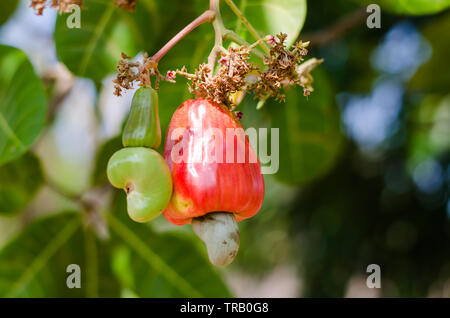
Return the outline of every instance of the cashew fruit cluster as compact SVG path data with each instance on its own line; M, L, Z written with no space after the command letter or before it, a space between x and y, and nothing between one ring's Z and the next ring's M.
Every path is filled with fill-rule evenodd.
M141 87L134 93L129 117L122 135L122 141L124 148L118 151L110 158L107 168L107 175L110 182L114 187L124 189L127 195L127 210L130 218L137 222L146 222L158 217L166 207L171 198L173 185L171 175L167 165L163 158L156 150L161 142L161 134L158 111L158 96L156 91L149 87Z
M119 150L110 158L107 169L108 178L113 186L124 189L127 194L127 208L129 216L135 221L140 222L150 221L162 213L169 222L176 225L191 224L194 231L206 245L210 261L215 265L223 266L232 262L238 252L240 241L238 222L255 215L261 207L264 196L264 182L259 162L237 117L224 106L205 99L193 99L185 101L174 113L168 128L164 149L164 159L155 149L161 144L161 133L158 114L158 95L152 88L146 87L137 90L133 98L129 117L122 136L123 149Z

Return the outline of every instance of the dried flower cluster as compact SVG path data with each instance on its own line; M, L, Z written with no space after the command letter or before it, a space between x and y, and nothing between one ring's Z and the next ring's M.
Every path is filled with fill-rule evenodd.
M73 5L77 5L81 7L83 4L83 0L29 0L31 1L30 6L33 10L34 9L37 15L42 15L44 10L47 5L53 8L57 8L59 12L59 13L66 12L70 12L70 7Z
M304 56L308 54L307 47L309 43L304 43L300 41L293 45L291 50L288 50L285 45L287 34L279 33L276 38L272 36L267 36L267 41L271 44L270 57L265 56L264 63L267 69L259 73L260 80L255 83L252 88L259 99L265 99L269 96L273 96L276 100L285 101L285 96L281 91L282 85L301 85L304 89L304 94L307 96L312 89L310 81L309 83L303 79L304 75L298 72L299 64L304 61ZM308 78L313 79L310 76Z
M219 62L220 66L216 75L212 75L206 64L201 64L194 74L188 74L184 68L175 72L189 79L193 85L189 85L190 92L199 97L206 98L225 105L233 109L235 105L233 98L234 93L244 90L254 92L255 98L265 101L268 97L273 97L279 101L285 101L285 95L281 92L284 86L301 85L304 89L304 95L308 96L312 90L312 83L313 79L310 72L323 61L313 58L303 63L304 57L308 53L307 49L308 43L298 42L292 46L291 51L286 47L285 42L287 35L280 32L276 37L270 35L264 38L271 46L270 56L265 56L264 61L265 67L263 71L248 61L251 51L260 43L256 42L252 45L235 48L230 47L227 53L223 54Z
M190 80L189 91L193 94L200 98L206 98L220 104L224 104L230 107L233 106L232 94L247 88L248 82L246 78L250 74L257 71L258 67L248 62L251 50L249 47L244 46L237 48L230 47L227 53L224 53L219 61L220 66L216 74L212 75L210 70L207 64L201 64L194 74L187 73L185 67L180 70L175 70L176 74L180 74Z
M114 85L115 90L114 94L121 97L122 89L131 89L134 81L138 81L140 86L151 86L151 82L150 79L151 75L157 75L157 82L161 78L165 78L161 75L160 75L157 69L157 64L150 58L149 58L147 53L144 54L142 58L142 62L138 61L130 62L131 57L126 55L125 53L122 53L122 58L119 62L117 69L117 77L112 81L116 84Z
M115 3L118 6L129 11L134 12L136 9L136 7L138 0L116 0Z
M264 101L271 97L283 102L285 98L282 89L287 86L298 85L303 87L305 96L309 95L312 90L312 83L313 79L310 72L323 61L312 58L304 63L304 56L308 53L307 49L308 43L298 42L289 49L285 46L286 34L280 33L275 37L270 35L249 46L231 47L226 51L221 53L220 59L218 60L219 66L215 75L208 64L200 64L193 74L187 72L185 67L172 71L168 71L164 78L158 71L157 66L146 54L142 63L136 62L129 62L130 57L123 54L118 66L118 74L115 80L115 94L121 96L121 90L131 88L134 81L139 81L141 86L150 85L150 75L156 75L156 83L163 80L174 83L177 74L190 80L189 91L198 98L205 98L233 109L237 103L235 99L239 92L248 91L253 92L256 98ZM271 45L270 54L264 57L264 70L260 70L260 68L249 61L251 52L262 41L266 41Z

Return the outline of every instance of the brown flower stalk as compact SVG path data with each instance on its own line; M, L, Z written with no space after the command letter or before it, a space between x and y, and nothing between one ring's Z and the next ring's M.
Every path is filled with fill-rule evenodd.
M115 3L118 6L131 12L134 12L136 9L136 7L138 0L116 0Z
M250 91L254 93L256 98L264 101L273 96L277 101L285 101L285 95L282 91L283 87L297 85L304 87L304 95L308 96L313 90L311 85L313 80L310 72L323 61L313 58L303 63L304 57L308 53L307 48L308 44L300 41L293 45L291 51L286 47L285 42L287 35L280 32L276 37L268 36L264 38L271 46L270 56L265 56L264 61L265 68L262 72L258 67L248 62L251 51L258 45L259 41L249 46L242 46L237 49L230 47L227 53L222 53L222 57L219 61L220 65L216 75L208 75L210 71L205 64L201 64L194 74L187 73L185 68L175 72L187 78L193 83L189 86L190 92L199 97L206 98L225 105L232 109L236 106L233 97L235 93L242 91Z
M131 58L123 54L123 58L119 63L117 77L114 81L116 89L115 95L120 95L122 89L130 89L133 81L139 81L141 86L150 85L150 75L156 75L156 84L161 79L175 84L175 76L180 75L190 80L189 91L199 98L205 98L226 106L231 109L235 108L237 103L234 98L239 92L252 91L256 98L264 101L273 96L277 101L285 101L285 96L283 92L283 87L298 85L304 88L304 96L311 94L313 77L309 73L323 61L312 58L304 63L304 56L308 53L307 49L308 43L298 42L289 49L285 46L286 34L281 33L276 36L267 36L251 45L244 45L237 48L230 47L226 52L225 48L220 54L219 65L215 74L206 63L200 64L193 74L187 72L185 67L167 73L166 78L160 75L155 62L145 55L143 63L127 61ZM270 54L264 57L264 71L248 61L251 53L261 41L266 41L271 45Z
M30 7L35 11L37 15L42 15L44 10L45 9L47 0L31 0Z
M256 97L260 99L265 98L267 95L275 97L276 100L283 101L285 100L285 96L281 91L282 85L302 85L299 74L297 72L297 66L305 59L303 58L308 52L306 48L308 46L301 41L300 41L293 45L292 50L288 50L285 45L287 34L279 33L276 38L269 36L268 41L272 46L270 50L270 56L264 58L264 63L267 67L265 71L260 72L260 80L256 82L252 88L256 92Z
M212 76L208 64L201 64L194 74L187 73L184 67L180 70L176 70L175 73L188 78L191 82L189 88L190 92L201 98L209 99L217 103L224 104L231 108L234 106L232 94L244 90L247 84L246 79L247 75L258 70L258 67L247 61L249 57L251 48L243 46L238 48L234 48L230 47L227 53L222 53L221 59L219 60L220 66L216 74Z
M30 0L30 7L35 10L36 14L38 15L42 15L44 10L47 5L53 8L57 8L59 12L59 13L66 12L70 12L71 9L70 9L72 5L77 5L81 7L83 4L83 0Z
M139 86L151 86L151 81L150 79L152 75L156 75L156 88L158 88L159 79L165 79L159 72L157 68L157 64L150 58L148 56L146 52L143 56L142 62L136 61L134 62L128 61L132 58L124 53L122 53L122 58L119 62L117 69L118 73L116 77L113 81L115 84L115 90L114 94L121 97L122 89L132 89L134 81L139 82Z

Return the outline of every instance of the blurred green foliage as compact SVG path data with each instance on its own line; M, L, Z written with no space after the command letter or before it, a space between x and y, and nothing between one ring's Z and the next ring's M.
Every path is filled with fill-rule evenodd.
M4 1L0 2L0 25L1 25L7 21L14 12L16 9L19 2L19 0L9 0L8 2Z
M450 1L446 0L410 0L406 1L396 0L380 0L376 1L364 0L358 0L360 4L368 5L374 3L379 4L382 10L386 10L393 13L407 15L420 15L437 13L449 7L450 7Z
M244 114L242 122L245 127L280 128L280 167L276 175L265 175L266 193L261 211L253 219L240 223L241 250L230 268L262 279L277 266L288 264L296 267L304 296L343 297L353 276L364 276L368 263L380 264L382 272L381 296L426 296L443 290L450 278L450 255L447 246L450 239L450 161L449 40L445 33L450 27L449 1L378 1L383 11L381 29L367 29L364 20L337 38L320 46L312 45L309 56L326 59L313 73L315 90L307 99L299 89L288 90L286 104L270 101L258 112L253 96L246 96L240 107ZM0 212L25 221L20 232L0 249L0 296L41 297L226 297L231 295L222 271L209 265L204 247L187 227L169 226L162 216L150 224L134 224L127 216L123 191L109 189L105 173L108 159L121 145L120 137L112 137L98 147L91 175L91 187L108 191L96 216L90 206L80 206L80 195L68 195L78 210L35 219L27 207L46 182L37 157L28 151L44 128L47 109L45 90L26 55L18 49L0 45ZM135 14L122 10L106 0L86 0L80 29L66 28L67 14L58 15L54 35L57 57L74 75L91 79L100 90L106 76L114 73L122 51L131 56L145 52L152 54L184 26L207 8L204 0L174 1L140 0ZM294 0L242 0L235 2L261 34L288 32L291 43L299 36L305 41L319 33L332 32L336 22L361 9L364 0L312 1ZM400 109L384 139L374 147L368 147L349 129L350 96L370 101L378 84L392 82L401 86ZM191 71L204 61L213 45L212 25L205 24L186 37L163 58L159 66L162 73L185 66ZM414 34L403 48L408 52L420 40L430 47L431 57L407 67L410 73L380 69L379 63L390 65L392 50L381 51L381 58L375 55L400 24ZM191 98L184 79L177 79L177 84L162 83L160 89L160 119L164 135L173 112L186 99ZM68 264L79 264L83 270L82 289L68 289L65 284ZM226 24L248 40L253 41L241 23L223 2L223 14ZM16 0L0 3L0 24L6 21L16 8ZM357 120L375 120L367 108ZM408 56L393 61L396 67L406 61Z
M39 160L36 156L30 153L27 153L18 159L9 163L0 166L0 214L9 214L23 210L35 195L43 181L43 177Z
M10 161L25 153L28 148L34 143L45 125L47 106L46 99L43 86L40 80L34 72L33 67L23 52L18 49L10 47L4 45L0 45L0 132L0 164Z
M281 32L288 34L287 44L290 45L294 43L300 32L304 24L307 11L307 5L306 0L239 0L234 2L239 9L251 23L259 34L277 34ZM255 42L254 38L245 27L241 20L237 20L231 9L224 4L222 13L225 25L250 43Z
M320 94L313 94L306 99L303 95L301 88L293 88L286 93L286 98L288 102L284 105L270 100L266 106L271 120L271 127L280 127L280 155L279 171L274 175L286 183L299 185L308 183L327 172L334 163L339 152L342 139L338 109L335 103L333 88L326 75L321 69L315 72L315 90L320 91Z
M445 61L448 57L450 53L450 41L444 41L440 35L440 30L450 30L450 13L445 13L428 24L423 29L422 34L433 47L433 54L429 61L423 64L411 80L409 88L414 91L432 92L445 93L449 91L450 74L442 69L442 61Z

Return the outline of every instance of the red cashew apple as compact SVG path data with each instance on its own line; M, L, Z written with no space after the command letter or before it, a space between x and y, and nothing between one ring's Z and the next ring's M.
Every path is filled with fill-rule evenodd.
M184 102L174 113L169 126L165 142L164 157L171 171L173 182L173 194L168 206L163 213L167 220L176 225L191 223L194 231L206 244L211 262L217 265L227 265L235 258L239 245L239 235L237 223L256 214L262 205L264 194L264 182L259 161L251 146L242 126L235 116L224 106L205 99L192 99Z

